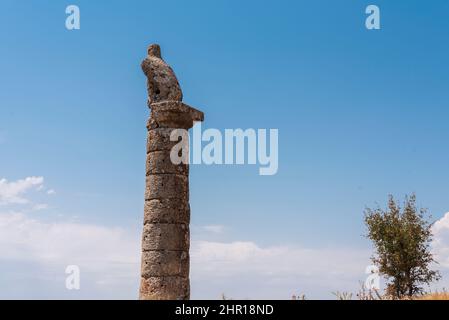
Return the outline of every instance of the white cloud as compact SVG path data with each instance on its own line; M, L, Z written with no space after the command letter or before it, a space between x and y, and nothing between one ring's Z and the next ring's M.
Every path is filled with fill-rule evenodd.
M293 294L305 293L309 298L334 298L331 292L336 291L346 291L357 292L360 288L360 281L366 280L365 267L372 263L369 258L373 252L366 250L358 250L351 248L304 248L292 245L263 247L254 242L227 242L193 241L191 250L192 266L192 293L198 292L197 298L219 298L222 292L232 298L254 298L267 299L272 298L287 299ZM432 243L433 252L439 264L433 267L442 271L443 279L431 285L432 290L440 290L449 285L449 213L447 213L433 225L434 239Z
M370 262L369 257L372 252L350 248L303 248L291 245L263 247L254 242L222 242L200 241L193 239L191 247L191 260L192 298L219 299L222 292L233 298L266 299L264 298L287 299L293 294L305 293L309 298L333 298L331 291L347 291L356 292L360 287L360 281L366 280L365 268ZM40 266L39 271L34 277L40 277L47 272L47 276L62 283L64 279L64 268L71 263L80 266L84 280L83 284L92 286L86 298L120 297L134 299L137 295L139 276L140 252L140 229L134 230L78 223L58 222L44 222L21 213L2 213L0 217L0 258L1 262L12 261L17 264L33 263ZM442 267L448 267L449 213L434 225L435 240L433 246L436 250ZM62 286L56 297L66 290ZM59 278L51 275L59 273ZM42 287L44 293L47 287ZM22 293L27 298L27 292Z
M81 270L82 282L85 287L90 287L89 291L80 291L78 296L71 296L77 298L98 298L111 297L134 298L137 294L139 274L140 243L138 232L130 232L120 228L106 227L79 223L57 222L45 222L30 218L22 213L0 213L0 266L8 262L18 265L27 264L34 266L22 274L16 285L22 285L25 289L22 298L30 298L27 291L31 285L26 281L28 277L35 281L47 276L48 285L41 288L43 296L53 286L59 288L51 298L58 298L68 294L64 287L65 275L65 269L67 265L78 265ZM0 286L0 296L8 297L8 286ZM4 272L0 276L0 285L2 282L2 276L8 279L8 274Z
M50 298L63 297L68 294L63 285L65 278L64 270L67 265L78 265L81 270L83 287L89 287L89 291L81 291L78 297L89 298L137 298L140 258L140 225L133 230L72 222L52 222L30 217L20 212L0 213L0 289L0 296L10 297L13 289L22 286L23 291L17 292L17 298L30 297L28 291L33 287L32 282L45 277L46 284L35 297L39 298L51 291L52 285L55 289L53 294L48 293ZM364 280L364 272L369 255L365 252L355 250L309 249L291 246L274 246L262 247L253 242L214 242L209 240L217 236L223 236L224 227L220 225L210 225L197 228L200 232L193 236L191 247L191 260L192 298L219 298L221 293L225 292L234 298L289 298L291 294L302 292L322 295L324 290L329 294L333 290L349 290L358 286L358 280ZM14 182L1 180L1 199L4 204L25 204L30 202L23 196L30 190L43 189L43 177L31 177ZM33 265L29 273L18 272L18 266ZM13 288L5 284L17 272ZM12 270L1 270L2 265L12 265ZM34 209L45 209L45 205L35 204Z
M43 185L44 179L43 177L27 177L27 178L13 182L9 182L5 179L0 179L0 205L13 204L24 204L30 201L22 196L29 191L34 189L36 190Z
M140 244L140 229L133 232L126 229L71 222L51 221L40 218L32 218L22 212L11 211L10 209L23 207L25 211L45 210L49 205L40 203L33 204L28 198L29 191L44 191L44 177L30 177L9 183L6 179L0 180L0 202L3 206L0 212L0 298L137 298L139 274ZM81 268L82 290L74 292L65 289L66 265L76 265ZM45 193L54 194L51 189Z
M432 228L433 236L432 248L435 259L438 262L440 266L445 268L449 268L449 211L440 219L435 222Z
M54 189L49 189L47 192L48 195L52 195L56 193Z
M101 270L109 264L136 264L139 241L120 228L111 228L86 224L60 222L54 223L48 223L30 218L21 213L9 213L0 215L0 259L28 260L43 263L60 265L71 264L76 264L90 271Z
M359 281L365 281L365 268L370 262L369 257L371 253L363 250L325 248L309 249L292 246L276 246L262 247L253 242L238 242L224 243L203 241L193 242L191 251L193 288L201 292L197 298L218 298L223 291L232 298L257 298L264 299L268 298L287 299L294 293L302 292L312 296L332 298L331 291L356 291L360 288Z
M36 279L45 278L45 286L40 289L37 298L51 291L52 286L57 289L49 297L63 297L68 294L64 287L66 265L77 265L81 268L82 282L81 286L88 287L89 291L80 290L80 297L87 298L121 297L133 299L137 297L139 279L140 253L140 225L133 230L72 222L57 222L34 218L20 212L0 213L0 289L0 296L10 297L13 289L22 286L23 290L17 293L17 297L30 297L28 293ZM200 233L197 238L193 235L191 253L192 298L219 298L221 293L225 292L235 298L287 298L294 293L302 292L311 293L310 287L326 291L350 289L348 286L358 287L358 280L363 280L365 267L369 262L367 253L353 250L307 249L290 246L276 246L262 247L253 242L211 242L210 237L223 234L223 225L211 225L198 228L210 236L208 240ZM42 187L44 179L40 177L31 177L14 182L1 180L1 199L4 204L19 204L28 203L24 196L26 192ZM31 265L30 273L18 272L14 287L5 284L21 265ZM12 270L1 270L2 265L13 265ZM37 204L33 207L43 209L46 207Z
M294 293L306 292L308 295L327 296L332 299L331 290L357 290L359 280L365 280L364 272L369 256L368 252L352 250L318 249L308 249L285 246L262 247L253 242L236 242L224 243L192 240L191 259L192 298L218 299L223 292L234 298L274 298L287 299ZM46 274L52 281L62 285L56 296L67 294L63 286L65 266L70 265L79 265L82 276L82 285L91 286L90 292L80 292L84 298L103 298L109 294L111 298L120 297L132 299L137 298L140 258L140 230L133 231L117 228L78 223L54 222L44 222L20 213L2 213L0 217L0 262L11 261L17 264L25 264L29 263L40 266L32 277L39 278ZM50 283L41 289L44 293L50 287ZM9 292L5 286L2 293ZM23 279L30 275L23 274ZM25 291L23 297L28 297Z
M48 204L40 203L41 204L37 204L33 205L32 210L33 211L38 211L46 209L49 207Z

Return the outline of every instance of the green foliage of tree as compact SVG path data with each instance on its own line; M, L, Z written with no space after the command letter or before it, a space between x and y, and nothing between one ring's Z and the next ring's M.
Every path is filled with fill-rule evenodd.
M368 230L367 237L373 242L376 252L372 259L373 263L379 267L379 272L388 280L386 294L398 299L408 296L409 297L424 293L423 286L441 278L439 272L430 269L434 260L430 250L430 243L432 238L430 218L427 214L427 209L416 208L416 196L414 194L405 197L403 210L390 194L387 209L383 210L379 208L373 210L368 208L365 211L365 223Z

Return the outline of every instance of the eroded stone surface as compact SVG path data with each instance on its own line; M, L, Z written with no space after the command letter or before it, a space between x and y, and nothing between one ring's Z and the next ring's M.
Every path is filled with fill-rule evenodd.
M165 174L177 174L187 176L188 174L188 165L180 163L181 164L173 164L170 155L171 151L154 151L147 154L146 171L146 175Z
M142 251L161 250L189 251L190 242L189 233L189 229L187 225L181 224L166 224L159 223L155 224L148 224L144 225L142 244Z
M204 121L204 114L200 111L193 108L179 101L163 101L156 103L150 103L151 113L151 119L150 123L155 122L152 126L156 125L156 127L175 128L189 129L193 126L194 122L200 121Z
M147 146L147 152L160 151L170 151L179 141L170 141L170 136L173 128L158 128L148 131Z
M146 186L145 199L148 200L154 199L175 198L184 199L188 202L188 179L185 175L171 174L153 174L147 176L146 181Z
M178 101L182 101L182 91L175 74L170 66L162 59L159 45L155 44L149 46L148 51L148 55L144 60L141 65L143 71L147 77L147 85L149 101L151 103L169 100Z
M140 299L145 300L185 300L189 299L190 295L190 288L189 279L184 277L150 277L148 278L141 278L140 293Z
M178 199L157 199L149 200L145 201L144 210L144 224L151 223L182 223L188 225L190 222L190 210L188 202L183 199Z
M147 278L151 277L172 276L177 276L188 277L189 271L189 255L187 251L143 251L142 254L142 277Z

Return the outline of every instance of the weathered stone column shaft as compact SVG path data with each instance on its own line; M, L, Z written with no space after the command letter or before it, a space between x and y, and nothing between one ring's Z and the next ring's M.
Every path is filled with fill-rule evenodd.
M170 135L174 129L187 129L193 126L194 121L202 121L202 113L180 102L168 101L151 105L151 116L148 126L145 202L144 211L144 225L142 241L142 257L140 299L186 300L190 298L189 269L189 259L190 237L189 226L190 220L189 187L188 182L189 168L188 164L173 164L170 158L170 152L172 148L179 141L170 141Z

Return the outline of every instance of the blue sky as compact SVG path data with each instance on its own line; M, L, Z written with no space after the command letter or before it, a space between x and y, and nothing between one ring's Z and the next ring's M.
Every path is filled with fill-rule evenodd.
M449 209L448 196L449 131L447 127L449 95L449 3L445 1L227 1L44 1L4 0L0 13L1 60L0 65L0 178L11 182L33 176L44 177L44 182L33 185L57 192L52 196L35 189L28 203L46 203L47 209L27 212L25 219L35 219L42 224L70 223L123 229L138 238L142 223L147 109L145 78L140 68L148 44L161 44L164 59L174 68L183 89L185 102L205 112L204 128L279 128L279 172L273 176L259 176L257 166L192 166L190 177L193 241L226 244L244 243L248 251L277 247L327 251L370 252L369 243L364 239L363 210L365 206L384 205L389 192L398 197L416 191L419 204L430 209L435 219L441 219ZM296 290L311 292L316 297L327 297L338 281L327 287L305 278L272 279L258 288L261 278L252 278L236 271L213 288L201 284L201 276L193 270L192 297L218 296L224 289L237 297L258 297L258 290L272 290L276 298L288 297ZM370 31L365 28L365 7L374 3L381 8L381 30ZM81 30L69 31L65 28L65 7L70 4L79 5L81 12ZM10 203L0 208L6 214L30 209ZM360 258L360 273L353 276L364 280L364 267L370 263ZM48 285L48 296L64 294ZM0 268L14 270L14 261L7 261ZM92 291L92 297L108 297L104 291ZM27 284L14 294L26 296ZM0 286L0 296L7 297L10 293ZM134 287L130 285L127 298L132 298ZM0 282L11 278L7 274L0 276Z

